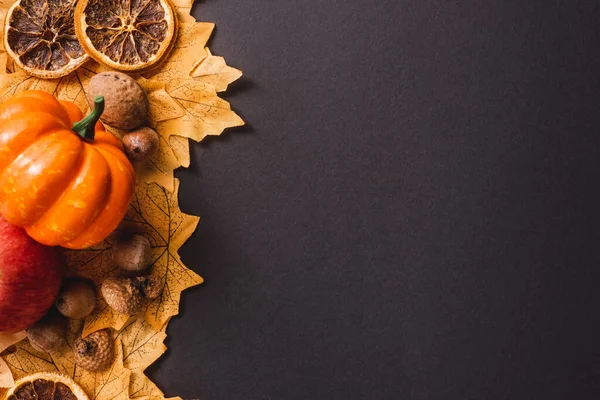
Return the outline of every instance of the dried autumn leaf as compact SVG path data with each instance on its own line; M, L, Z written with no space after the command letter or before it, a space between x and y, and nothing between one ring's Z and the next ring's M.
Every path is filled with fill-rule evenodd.
M85 326L82 335L86 336L94 332L107 328L112 328L119 331L127 322L130 316L118 313L106 304L105 300L101 298L97 300L97 304L94 312L85 318Z
M164 284L164 290L158 298L150 303L145 312L146 318L155 331L160 331L171 317L178 314L180 297L182 291L188 288L202 283L202 278L187 268L181 261L178 254L178 250L194 231L200 218L183 214L179 208L177 195L180 181L176 180L174 194L156 184L141 185L137 188L132 205L122 225L124 229L141 231L148 237L153 246L153 255L152 274L160 277Z
M0 74L0 103L5 101L17 93L26 90L33 90L37 89L41 90L45 90L52 93L56 87L55 81L42 80L38 78L31 77L21 71L10 74Z
M131 399L140 400L164 400L165 398L163 393L145 374L141 373L132 372L130 382L130 390L129 394Z
M153 330L143 316L139 316L129 321L125 327L118 333L117 337L120 338L123 344L123 360L124 366L133 372L141 373L149 366L157 360L167 349L164 343L167 335L164 330L158 331Z
M152 79L146 79L141 77L137 79L137 81L147 93L150 106L150 115L149 117L151 125L154 126L159 122L182 117L184 115L184 111L174 99L169 95L165 89L165 83Z
M179 159L174 152L166 136L159 132L160 144L158 152L152 157L144 163L134 165L139 182L154 182L164 187L169 191L173 191L174 187L174 180L173 171L182 165ZM165 84L154 79L150 80L141 77L136 80L147 92L150 105L150 123L155 128L159 122L182 117L185 112L179 105L165 90Z
M146 368L159 358L166 350L164 343L166 336L165 331L155 332L143 317L139 317L130 321L118 335L124 345L123 348L123 360L125 367L132 371L129 393L131 398L143 398L155 400L164 399L164 394L143 372Z
M185 137L175 135L169 136L169 142L172 149L180 164L185 168L189 167L190 163L190 156L189 139Z
M172 133L192 139L199 142L208 135L219 135L227 128L245 125L244 121L232 110L228 102L218 97L213 85L190 78L182 78L175 81L167 82L167 90L171 97L177 101L185 111L185 115L181 118L160 122L157 127L157 131Z
M193 16L191 16L191 9L193 4L193 0L172 0L172 3L178 16L178 18L181 23L190 22L194 22L195 20Z
M190 75L200 81L214 86L217 92L221 92L227 89L228 85L240 78L243 72L227 65L223 57L215 56L211 54L210 48L205 48L206 54L198 60L192 69Z

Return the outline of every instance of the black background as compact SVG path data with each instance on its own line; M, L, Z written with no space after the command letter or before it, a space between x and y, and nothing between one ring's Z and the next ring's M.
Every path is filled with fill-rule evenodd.
M193 166L180 172L182 209L203 216L199 229L182 251L184 261L205 278L207 283L184 294L181 314L169 326L168 355L149 372L169 396L205 399L378 399L591 399L600 396L600 227L598 179L600 174L600 66L599 5L594 1L518 0L204 0L193 8L198 19L218 24L211 48L246 74L225 96L249 125L193 146Z

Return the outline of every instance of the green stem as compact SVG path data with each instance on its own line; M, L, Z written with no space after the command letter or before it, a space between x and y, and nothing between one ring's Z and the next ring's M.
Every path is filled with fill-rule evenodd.
M105 102L103 96L96 96L94 99L94 108L89 115L88 115L81 120L73 124L72 130L78 134L81 138L89 140L94 140L95 134L95 127L103 112L105 107Z

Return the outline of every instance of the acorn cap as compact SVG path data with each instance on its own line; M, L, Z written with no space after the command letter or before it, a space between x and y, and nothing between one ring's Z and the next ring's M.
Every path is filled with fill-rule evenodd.
M116 311L123 314L131 315L140 312L145 303L144 295L139 285L134 285L131 278L117 277L109 277L103 281L101 288L101 293L108 305Z
M148 300L153 300L160 296L162 292L164 287L163 282L160 278L154 275L149 276L136 278L137 283Z
M79 338L75 341L73 349L74 360L76 365L88 371L96 372L103 370L111 366L114 359L114 346L110 331L107 328L93 333L84 338Z

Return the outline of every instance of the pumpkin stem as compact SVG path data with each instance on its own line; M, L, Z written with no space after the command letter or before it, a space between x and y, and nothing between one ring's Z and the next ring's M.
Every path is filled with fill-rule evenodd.
M105 107L105 101L103 96L96 96L94 99L94 109L85 117L81 120L73 124L72 130L78 134L81 138L89 140L94 140L95 134L95 127L103 112Z

